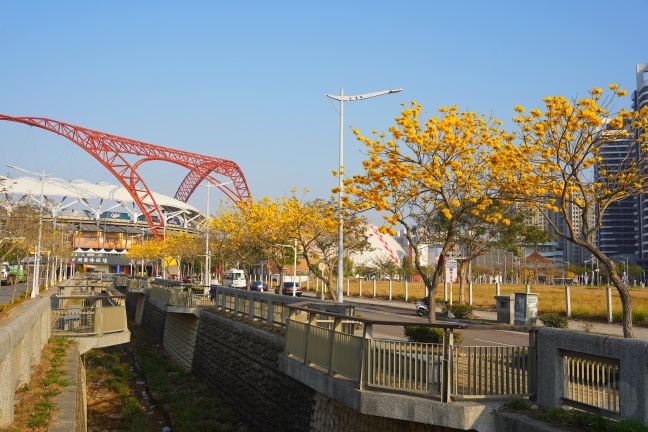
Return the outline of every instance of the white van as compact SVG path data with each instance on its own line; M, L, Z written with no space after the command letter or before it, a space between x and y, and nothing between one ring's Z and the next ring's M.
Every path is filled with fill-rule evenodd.
M223 285L226 287L237 288L246 288L247 286L244 270L230 269L225 272Z

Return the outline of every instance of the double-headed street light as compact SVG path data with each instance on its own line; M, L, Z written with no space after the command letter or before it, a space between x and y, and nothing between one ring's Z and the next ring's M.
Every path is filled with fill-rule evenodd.
M31 295L31 298L35 298L39 295L40 265L42 229L42 213L44 190L44 179L51 174L33 172L22 168L7 164L5 166L33 175L40 177L40 188L39 211L39 224L37 246L34 263L34 276Z
M339 96L327 94L326 95L340 115L339 142L339 169L338 173L339 183L339 208L338 251L337 282L337 296L338 302L343 302L343 221L342 200L344 191L343 188L343 145L344 119L344 102L360 100L371 98L383 95L401 92L403 89L397 89L393 90L388 90L352 96L345 96L342 89ZM331 100L336 100L340 102L340 106L339 110Z
M232 183L233 181L228 182L214 184L207 182L201 185L207 188L206 201L206 235L205 254L206 260L205 258L204 284L203 286L207 286L210 285L210 271L211 265L210 261L209 238L209 229L208 222L210 215L209 203L210 187L218 187Z
M275 244L275 246L285 247L289 247L293 249L294 253L293 277L292 283L293 283L292 295L296 297L296 271L297 251L297 240L295 240L295 246L283 244Z

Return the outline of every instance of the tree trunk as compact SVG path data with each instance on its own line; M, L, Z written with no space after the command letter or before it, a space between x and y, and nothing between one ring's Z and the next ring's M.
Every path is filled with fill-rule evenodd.
M621 298L621 307L623 311L623 338L633 338L634 334L632 330L632 299L626 285L619 276L616 271L611 271L608 269L612 283L619 293L619 297Z
M465 281L467 281L467 274L468 266L465 265L465 261L461 260L462 261L458 261L459 287L459 304L465 304Z

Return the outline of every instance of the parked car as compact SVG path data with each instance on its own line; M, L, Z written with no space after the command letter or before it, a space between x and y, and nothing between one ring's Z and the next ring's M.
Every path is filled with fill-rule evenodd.
M250 290L252 291L267 292L268 290L268 285L261 281L252 281L250 284Z
M295 295L300 297L303 291L302 287L296 282L283 282L282 289L282 294L285 295L293 295L293 290L295 291Z
M198 278L190 276L184 276L182 282L185 283L196 283Z

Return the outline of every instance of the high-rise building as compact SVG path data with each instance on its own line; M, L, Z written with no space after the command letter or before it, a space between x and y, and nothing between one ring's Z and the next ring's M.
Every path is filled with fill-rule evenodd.
M603 215L602 226L599 231L598 246L608 257L618 261L628 260L630 264L648 263L648 195L644 194L636 197L629 197L610 206ZM601 155L607 172L614 172L630 158L636 160L639 154L636 136L606 142L601 148L600 157ZM639 110L648 104L648 64L638 64L636 68L636 76L637 88L632 94L632 110ZM635 131L636 135L641 131Z
M639 255L639 214L638 197L634 196L617 202L609 206L602 217L602 226L599 231L598 242L599 249L611 259L619 261L623 260L627 257L634 257L635 262ZM622 167L628 158L636 159L636 142L633 136L628 138L605 142L600 148L600 155L603 159L602 163L608 173L612 173Z
M639 219L638 221L639 237L639 244L640 248L639 253L640 258L639 262L644 268L648 268L648 194L643 194L639 196L637 203ZM648 105L648 63L644 64L640 64L636 66L636 78L637 88L632 95L632 106L633 110L639 110Z

